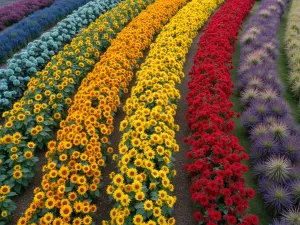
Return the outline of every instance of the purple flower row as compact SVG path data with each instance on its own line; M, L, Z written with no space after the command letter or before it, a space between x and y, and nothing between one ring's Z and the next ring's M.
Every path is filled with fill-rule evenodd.
M37 10L48 6L52 4L55 0L21 0L17 2L7 6L0 8L0 31L13 24L21 20L33 12Z
M277 63L279 52L279 45L277 36L277 32L280 24L280 19L288 3L288 0L263 0L255 15L250 20L241 39L241 53L239 70L238 91L241 95L241 100L245 110L242 116L242 123L248 129L252 143L250 157L253 164L254 174L258 176L258 188L262 195L266 205L274 213L274 217L281 217L281 220L275 219L273 225L293 225L296 219L299 223L300 211L298 207L300 203L300 169L299 165L300 157L300 130L298 125L296 125L292 117L290 108L283 96L284 90L284 86L277 72Z

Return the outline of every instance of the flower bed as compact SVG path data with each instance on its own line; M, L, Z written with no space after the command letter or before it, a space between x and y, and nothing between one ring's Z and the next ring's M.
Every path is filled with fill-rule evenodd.
M35 165L38 159L34 155L34 150L39 150L44 148L52 138L53 133L64 116L63 114L72 102L72 97L81 80L94 66L95 62L99 57L108 47L112 38L120 31L153 0L144 1L140 0L128 0L121 3L116 7L102 15L78 36L58 54L48 66L29 82L29 88L24 97L18 102L14 104L14 108L10 112L5 112L6 122L4 126L0 131L0 150L2 154L0 156L1 163L0 170L0 186L9 185L12 190L4 201L0 202L0 210L11 210L8 207L9 195L16 194L12 192L21 193L22 189L27 186L29 182L35 174ZM12 213L9 211L8 216ZM0 217L0 220L5 218Z
M0 8L0 31L21 20L27 16L35 11L46 7L52 4L56 1L54 0L21 0L17 2Z
M174 122L177 100L181 97L177 87L184 75L182 71L185 60L185 56L191 44L199 29L222 1L200 0L192 0L175 15L158 36L141 68L137 73L137 81L131 92L131 96L126 102L124 109L127 117L120 123L120 129L122 133L121 141L119 145L118 170L112 177L112 183L107 188L107 192L113 200L114 206L110 213L110 222L104 220L103 224L147 224L151 225L160 224L175 225L175 219L170 216L177 198L171 194L174 189L171 179L175 176L173 152L180 151L175 139L175 132L180 128Z
M61 122L60 129L57 133L57 141L50 141L48 145L49 150L46 154L49 162L43 168L44 175L41 189L36 189L34 199L24 215L30 215L21 218L18 224L25 224L34 222L45 223L50 221L54 223L63 220L77 225L81 220L85 225L93 222L91 216L96 210L96 206L90 203L92 199L100 195L98 188L100 184L102 168L105 164L106 154L112 152L108 139L113 130L113 115L120 103L120 97L127 89L132 76L132 69L137 66L137 61L143 57L143 53L150 45L154 36L186 2L185 0L157 0L139 15L111 41L111 45L101 58L100 62L96 64L94 70L82 82L74 98L74 102L68 111L68 115L65 121Z
M288 105L283 96L284 90L284 86L277 72L277 62L279 51L277 32L280 24L280 18L284 12L288 1L266 0L261 3L259 8L255 14L250 20L241 39L241 52L239 73L239 90L241 93L241 100L245 108L242 118L242 123L249 131L252 144L250 156L253 164L255 174L259 177L259 190L262 194L268 210L272 212L274 216L283 216L282 224L293 224L290 220L297 215L299 219L300 212L296 207L299 203L299 172L300 148L299 144L300 134L300 129L294 122ZM275 220L274 224L278 224Z
M56 0L50 7L43 9L37 11L27 17L18 23L13 25L6 30L0 33L0 63L4 63L6 60L32 40L39 36L45 31L72 12L74 10L90 1L91 0Z
M258 224L258 218L254 215L248 215L246 211L248 208L248 199L254 197L254 191L250 188L245 188L245 181L242 174L247 171L247 166L242 164L242 160L247 160L248 156L242 146L239 145L238 140L232 133L234 126L233 118L235 114L231 109L233 105L229 98L232 93L233 84L230 75L230 70L232 67L232 54L235 49L234 46L241 25L254 4L254 0L248 0L241 2L238 0L227 0L216 13L212 18L203 33L198 44L198 50L194 59L194 65L190 72L191 80L188 85L190 90L187 97L188 105L188 112L186 116L192 134L184 140L192 147L187 156L192 162L184 167L191 174L192 184L190 188L192 199L195 205L194 218L198 224L207 224L211 225L224 224Z
M296 97L299 102L300 98L300 59L299 55L300 49L300 39L299 35L300 29L300 13L299 15L300 7L300 2L298 1L292 1L290 9L290 12L287 19L287 24L284 41L286 46L286 53L288 61L289 69L290 69L289 78L289 83L291 87L291 89L293 93Z
M81 7L59 23L49 32L44 33L40 38L28 44L28 46L20 52L13 55L12 59L8 60L8 65L7 69L0 69L0 76L1 80L0 85L0 113L9 109L16 100L23 96L23 92L27 87L26 85L32 76L36 75L36 72L42 70L49 61L51 61L51 57L59 51L63 49L63 46L71 41L82 29L86 27L97 18L108 10L116 6L120 0L94 0Z

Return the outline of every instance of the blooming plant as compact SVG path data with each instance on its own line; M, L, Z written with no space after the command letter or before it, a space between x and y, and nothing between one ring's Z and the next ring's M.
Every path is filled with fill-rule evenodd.
M35 11L48 6L52 4L56 0L20 0L17 2L0 8L0 31L21 20L27 16Z
M68 115L65 120L61 122L60 129L57 133L57 141L49 141L48 146L49 151L45 154L49 161L43 168L44 175L41 188L35 189L35 196L30 206L26 211L24 217L20 218L19 224L29 224L33 222L42 224L47 223L57 224L62 221L74 224L92 224L91 214L96 211L95 205L91 204L91 200L100 195L98 188L100 184L102 168L105 164L106 154L112 152L108 138L113 130L113 115L120 103L120 93L127 92L127 88L132 76L132 70L137 64L137 60L143 58L143 52L151 43L154 36L160 29L186 2L182 0L158 0L143 11L111 41L111 45L101 58L100 62L96 64L94 70L82 82L74 98L74 102L68 111Z
M198 44L198 50L194 59L194 65L190 73L191 79L188 86L190 90L187 97L188 105L188 112L186 116L192 134L184 140L192 147L187 156L192 163L184 166L191 176L192 181L191 192L192 200L195 204L194 218L198 224L207 224L211 225L224 224L237 224L241 225L252 224L258 224L258 218L254 215L247 215L246 211L248 208L248 199L254 197L254 191L249 188L245 188L243 174L248 168L240 162L243 160L248 160L248 156L243 148L239 144L237 139L232 133L234 126L233 118L235 114L231 109L233 105L229 98L232 93L233 84L230 77L230 70L232 67L232 54L235 49L234 46L239 30L244 18L246 17L254 4L254 0L248 0L241 2L238 0L227 0L216 13L212 18L203 33Z
M252 144L250 157L252 161L255 173L258 177L259 188L268 209L273 213L274 217L282 216L282 221L274 220L274 225L278 223L288 225L293 225L299 223L300 214L299 209L299 171L300 149L299 143L300 135L300 130L293 120L290 109L283 96L284 90L284 86L277 72L277 62L279 51L277 32L280 22L280 18L285 11L288 0L264 0L255 14L250 20L241 39L241 52L239 73L239 84L238 89L241 94L241 100L245 108L242 118L242 123L249 131Z
M24 97L18 102L14 104L14 108L10 111L5 112L6 122L4 126L0 131L0 158L1 162L0 171L0 186L9 185L12 190L9 195L21 193L22 188L26 187L35 173L35 164L38 159L34 155L35 149L42 149L46 146L51 147L48 143L52 138L53 130L56 129L59 123L64 116L63 114L72 102L71 98L82 78L86 73L92 69L96 61L99 57L108 47L112 38L143 9L153 0L144 1L140 0L128 0L121 3L116 7L101 16L79 35L56 56L53 59L44 70L38 73L29 83L29 88ZM0 202L0 210L10 210L8 202L10 198L6 198L5 201ZM0 220L5 218L0 217Z
M170 216L177 197L171 194L174 189L172 178L176 175L173 153L180 150L175 139L175 132L180 128L173 122L180 94L177 88L184 74L182 72L186 54L199 29L222 1L200 0L192 0L175 15L163 29L152 46L145 62L137 73L137 81L131 92L131 96L126 102L124 109L126 116L119 126L122 133L121 141L119 145L119 155L114 156L118 162L118 172L111 174L112 182L107 188L107 192L113 200L115 206L110 212L110 222L104 220L102 224L123 225L135 224L133 225L146 224L151 225L162 224L175 225L175 219Z
M45 31L72 12L72 11L92 0L56 0L50 7L39 10L30 15L18 23L11 26L6 30L0 33L0 63L3 63L16 52L26 45L27 43L41 35Z
M81 7L59 23L50 31L45 33L38 39L28 44L28 46L19 53L14 54L7 64L7 69L0 69L0 113L9 109L15 101L22 97L27 83L30 79L30 77L35 75L37 71L42 70L54 54L63 49L63 46L71 41L82 29L86 27L97 18L108 10L116 6L120 0L94 0Z
M289 83L291 87L292 91L297 98L297 100L300 100L300 58L299 54L300 50L300 39L299 35L300 29L300 13L299 15L300 7L300 2L298 1L292 1L287 21L287 26L285 34L286 56L287 54L288 63L290 70L289 79ZM300 104L299 106L299 111L300 109Z

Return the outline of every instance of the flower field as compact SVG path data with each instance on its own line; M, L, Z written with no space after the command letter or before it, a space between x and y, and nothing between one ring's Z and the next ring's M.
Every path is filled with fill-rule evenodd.
M0 225L209 225L300 225L300 105L300 55L299 48L300 33L299 0L75 0L19 0L0 8L0 110L1 114L0 147Z

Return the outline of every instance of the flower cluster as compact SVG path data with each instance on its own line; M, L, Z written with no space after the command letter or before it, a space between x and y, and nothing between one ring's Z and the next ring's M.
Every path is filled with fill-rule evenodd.
M32 75L33 77L36 72L42 70L51 59L52 56L62 49L64 45L70 42L81 30L81 29L86 27L103 13L117 5L120 0L94 0L81 7L59 23L50 31L45 33L38 39L28 44L28 46L19 53L14 54L7 64L7 69L0 69L0 113L9 108L19 98L23 96L24 89L26 89L26 85Z
M113 114L117 111L117 107L120 103L120 97L127 89L132 76L132 71L137 65L137 60L143 58L143 51L149 47L155 35L169 20L186 2L182 0L158 0L143 11L126 27L117 35L116 39L112 40L111 45L101 58L100 62L96 64L94 69L82 82L74 98L74 102L68 111L68 115L65 120L61 122L60 129L57 133L57 141L49 141L48 146L49 151L45 154L49 161L43 168L44 175L41 189L36 189L33 201L25 213L25 217L20 218L19 224L37 223L44 224L52 223L56 224L60 221L76 224L88 224L92 223L91 214L97 210L95 206L88 203L99 194L98 187L100 183L102 168L105 164L106 154L112 152L108 138L113 130Z
M144 1L140 0L126 0L111 10L104 14L74 39L70 45L65 46L64 50L57 55L53 59L44 70L38 73L29 83L29 88L24 97L18 102L14 104L14 108L8 112L3 113L6 118L6 122L4 126L0 131L0 149L1 153L0 158L1 162L0 171L0 186L5 185L9 185L14 192L21 193L23 187L26 187L35 173L35 163L37 159L34 155L35 150L39 150L44 148L52 138L53 134L53 130L57 129L59 123L64 116L63 114L72 102L71 98L83 77L94 67L95 62L99 57L108 47L112 38L120 31L153 0ZM4 202L0 202L0 210L8 204Z
M172 194L174 187L171 181L175 174L173 153L179 151L179 147L175 139L175 133L180 128L173 122L177 107L176 103L180 96L178 87L184 75L182 71L185 60L185 56L198 30L205 22L221 1L201 0L192 0L175 15L163 29L152 46L145 62L137 73L137 81L131 92L131 97L127 100L123 109L126 113L126 118L120 123L120 131L123 132L119 146L119 154L113 157L118 160L118 171L111 174L112 182L107 188L107 192L112 198L114 202L114 207L110 212L110 222L103 220L103 224L121 225L128 224L140 225L144 224L153 225L174 225L176 221L171 215L176 199Z
M233 118L235 114L231 109L233 105L229 98L232 93L233 84L230 75L230 70L232 67L232 54L235 49L234 46L239 30L244 18L246 17L254 4L254 0L246 0L242 2L238 0L228 0L221 7L212 18L203 33L198 44L198 50L194 59L194 65L190 73L191 79L188 86L190 90L187 97L188 105L188 112L186 116L192 134L184 140L192 147L187 156L193 163L184 166L191 176L192 181L191 192L192 200L195 204L194 219L200 224L207 224L211 225L224 224L234 224L245 225L258 224L258 218L254 215L247 215L246 211L248 208L248 199L254 197L254 191L249 188L245 188L245 181L242 174L247 171L247 167L240 162L243 160L248 160L248 156L243 148L239 145L238 140L232 133L234 126Z
M241 39L241 53L239 71L239 84L238 88L241 94L241 100L246 110L242 113L242 123L248 129L252 144L250 157L252 161L255 173L258 177L259 188L268 209L273 211L275 216L283 215L283 224L288 225L295 224L290 221L290 215L294 215L294 218L300 218L300 210L294 207L299 206L300 180L299 172L300 148L299 144L300 134L300 130L293 120L290 109L283 96L284 90L284 86L277 72L277 61L279 53L279 46L277 32L280 22L280 18L285 10L288 0L264 0L255 14L250 20ZM279 223L275 221L274 224Z
M0 31L1 31L7 27L21 20L27 16L35 11L46 7L52 4L55 0L21 0L17 2L4 7L0 8Z
M37 11L30 15L26 18L22 20L18 23L13 25L6 30L0 33L0 63L4 63L7 58L11 57L14 53L18 51L23 47L29 42L34 39L38 37L45 31L54 25L65 17L69 14L74 10L90 1L91 0L56 0L51 6Z
M287 25L285 36L286 53L290 70L289 81L292 91L297 98L299 101L300 99L300 60L299 56L300 48L300 40L299 36L300 28L300 13L299 15L300 7L300 2L298 1L292 1L290 9L290 12L288 16Z

